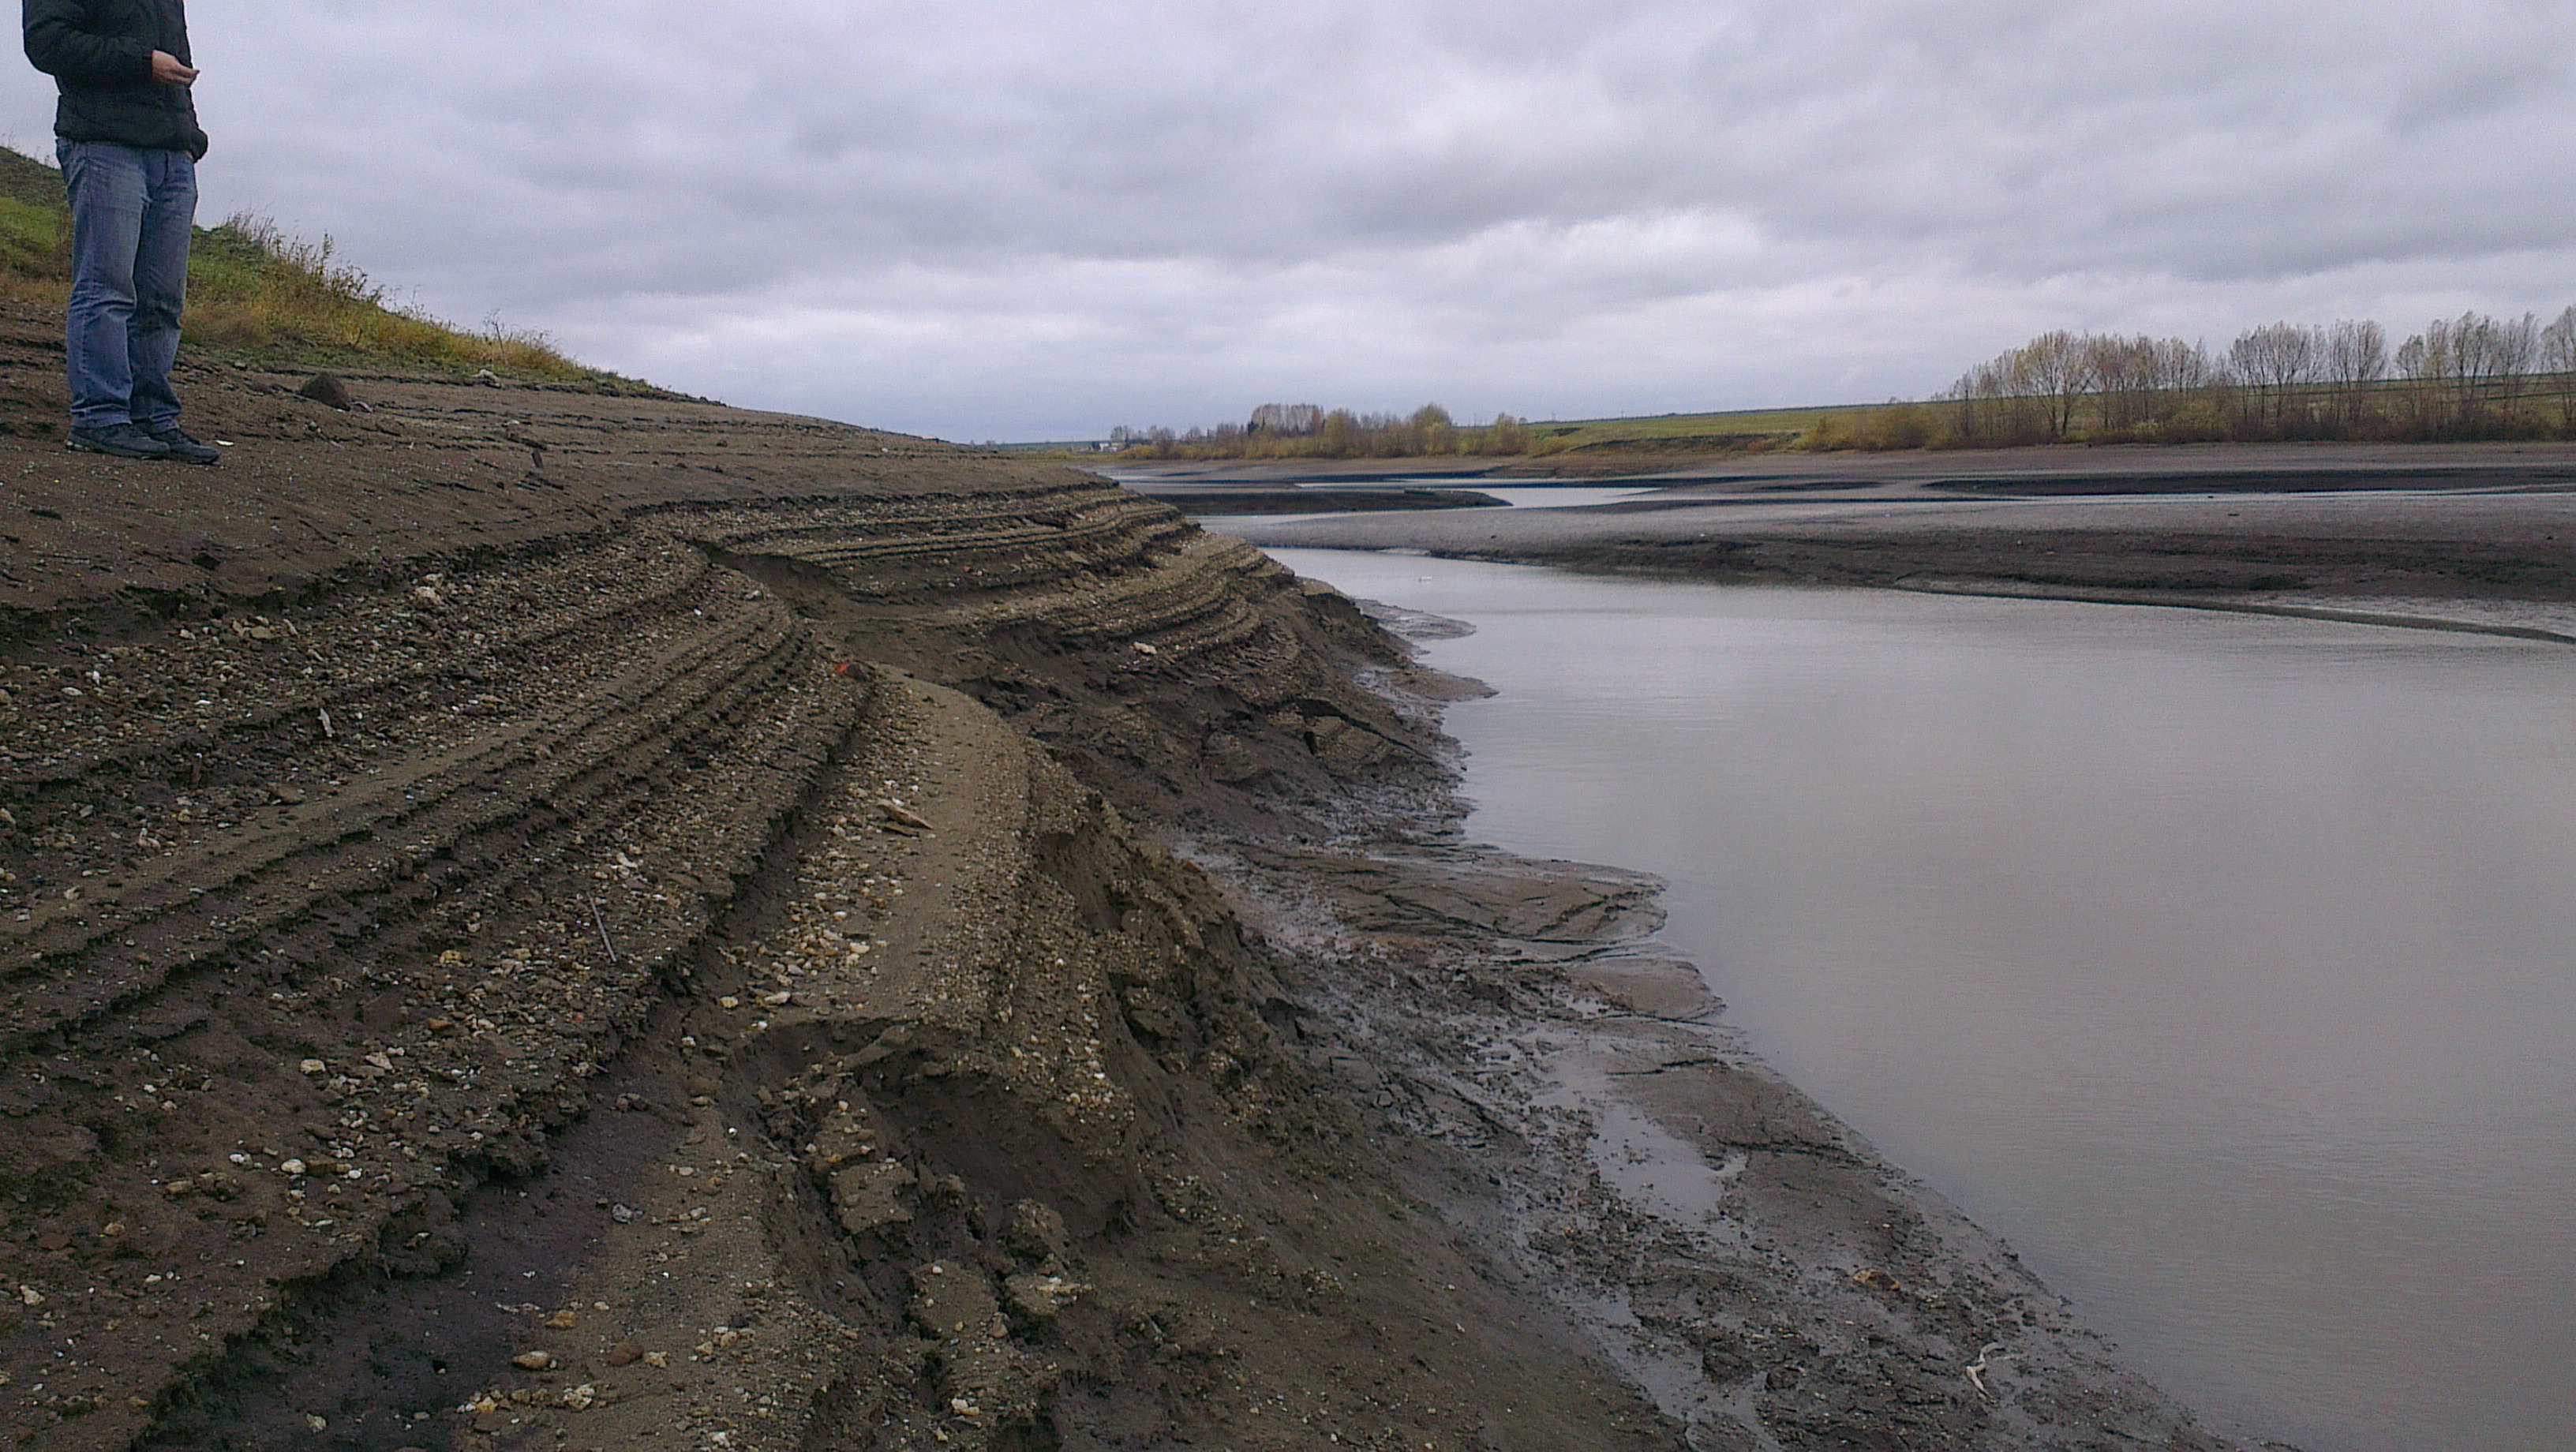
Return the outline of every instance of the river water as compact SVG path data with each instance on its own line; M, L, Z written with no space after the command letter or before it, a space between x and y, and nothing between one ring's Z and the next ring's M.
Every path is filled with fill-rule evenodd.
M1273 551L1284 563L1349 593L1470 621L1476 633L1427 645L1427 663L1487 681L1499 694L1453 708L1447 725L1469 750L1470 834L1517 851L1645 868L1670 879L1668 941L1695 959L1766 1056L1889 1155L1999 1233L2140 1367L2225 1429L2331 1452L2576 1449L2576 648L2498 638L2135 607L1606 580L1531 568L1340 552Z

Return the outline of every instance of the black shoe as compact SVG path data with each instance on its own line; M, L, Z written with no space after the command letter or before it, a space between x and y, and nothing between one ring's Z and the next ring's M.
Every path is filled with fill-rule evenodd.
M66 442L71 449L130 459L158 459L170 456L171 446L130 423L102 429L73 427Z
M214 465L221 459L220 451L195 439L179 428L173 427L149 431L149 437L164 447L163 457L171 461L200 465Z

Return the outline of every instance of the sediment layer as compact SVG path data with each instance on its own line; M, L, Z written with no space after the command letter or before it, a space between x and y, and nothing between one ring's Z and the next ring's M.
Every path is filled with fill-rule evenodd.
M358 377L365 413L338 414L292 395L299 377L211 367L186 376L196 431L229 442L220 470L90 460L40 439L50 377L37 323L13 319L24 434L0 443L13 488L0 565L8 664L0 746L0 1197L1 1436L41 1447L1002 1446L1655 1445L1656 1414L1559 1324L1483 1274L1276 1039L1276 978L1203 876L1154 844L1175 827L1313 834L1349 783L1427 759L1429 741L1348 680L1343 658L1388 647L1356 612L1241 547L1092 478L866 431L675 401Z
M50 1448L1724 1447L2202 1445L2185 1417L2096 1358L2044 1361L2019 1385L1966 1374L1994 1325L2054 1326L2045 1293L1976 1258L1929 1205L1732 1049L1704 1063L1681 982L1612 953L1651 891L1615 874L1507 871L1438 842L1453 807L1426 681L1352 604L1097 478L859 429L678 401L384 378L350 380L369 411L339 414L293 395L299 377L225 365L186 374L195 432L229 441L216 471L75 457L39 436L60 399L43 319L0 316L8 502L0 538L0 1438ZM1908 1207L1904 1224L1733 1251L1675 1236L1590 1177L1550 1190L1600 1139L1586 1109L1471 1067L1487 1041L1570 1073L1642 1073L1702 1109L1712 1162L1789 1198L1727 1209L1754 1238L1823 1223L1792 1203L1812 1182L1842 1216ZM1651 1284L1658 1341L1619 1340L1585 1307ZM1657 1022L1613 1043L1574 1029L1623 1003ZM1691 1394L1647 1363L1686 1341Z

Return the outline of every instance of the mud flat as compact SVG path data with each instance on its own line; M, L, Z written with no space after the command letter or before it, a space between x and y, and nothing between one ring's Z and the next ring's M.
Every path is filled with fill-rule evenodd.
M361 376L351 414L295 397L302 376L233 364L184 374L197 432L230 442L218 471L74 457L42 434L62 407L52 321L0 316L0 1440L41 1448L779 1448L2214 1446L2183 1413L2107 1361L2008 1257L1742 1054L1686 971L1646 947L1654 885L1626 873L1502 860L1455 843L1435 679L1347 601L1098 478L865 430L679 400Z
M1794 461L1761 476L1660 479L1656 495L1615 505L1536 512L1484 511L1245 523L1231 532L1269 546L1417 550L1431 554L1716 581L1830 584L2242 610L2576 638L2576 451L2559 445L2486 447L2015 451L1995 456L1886 456Z

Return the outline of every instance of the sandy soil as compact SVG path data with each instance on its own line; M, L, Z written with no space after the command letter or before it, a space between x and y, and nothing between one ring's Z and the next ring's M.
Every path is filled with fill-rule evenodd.
M51 321L0 312L0 1438L41 1448L1461 1448L2211 1446L2185 1416L2098 1356L2002 1254L1740 1053L1677 969L1636 948L1653 887L1616 872L1498 863L1457 848L1434 682L1351 604L1094 477L842 426L676 400L361 377L346 415L294 396L300 375L191 364L192 426L228 446L218 470L75 457L48 436L62 404ZM1663 1206L1604 1155L1643 1136L1703 1197Z

